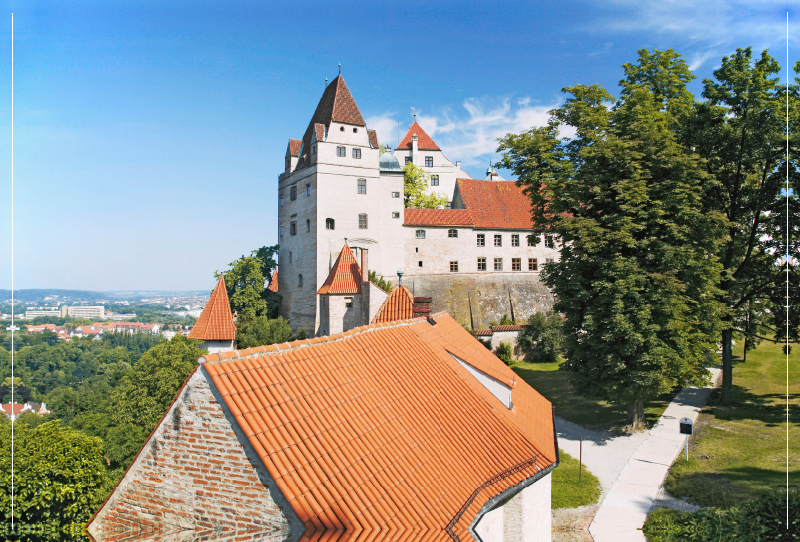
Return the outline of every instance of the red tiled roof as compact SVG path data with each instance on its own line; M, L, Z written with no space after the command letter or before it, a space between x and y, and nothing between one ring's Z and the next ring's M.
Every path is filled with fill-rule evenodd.
M231 312L227 293L225 285L224 278L220 276L218 283L188 337L192 339L209 340L233 340L236 336L236 329Z
M488 500L532 477L555 463L557 457L551 404L517 376L446 313L438 313L433 324L423 318L361 327L338 335L206 356L200 359L222 397L280 489L307 529L303 540L367 541L382 533L398 533L397 540L426 540L471 539L468 527ZM456 360L454 356L511 386L513 408L509 410Z
M7 416L18 415L22 412L24 408L24 404L14 403L8 403L6 404L0 405L0 407Z
M413 135L416 134L418 138L418 150L441 150L438 146L415 120L397 147L399 149L411 149Z
M533 230L533 223L531 217L531 202L521 191L514 181L490 181L471 179L457 179L457 188L466 209L472 218L474 227L479 228Z
M349 246L345 244L331 270L326 280L318 291L317 294L352 294L361 293L361 272L360 267L356 261Z
M473 226L473 220L467 209L404 209L404 225L413 226L447 226L451 225L458 226Z
M491 327L491 332L495 332L521 331L528 326L519 325L497 325Z
M379 148L379 144L377 136L377 132L375 130L367 129L367 132L369 139L372 148Z
M278 271L279 270L275 269L270 279L270 281L267 287L267 290L278 293Z
M295 157L299 156L302 144L302 140L294 139L289 139L289 151L291 156Z
M324 141L325 139L325 130L326 126L323 124L318 123L314 125L315 131L315 133L317 141Z
M394 287L377 312L371 323L390 322L413 318L413 313L414 301L411 293L405 286L399 285Z
M314 113L303 138L303 156L309 156L312 134L316 129L316 124L329 128L332 121L362 126L366 126L364 119L342 76L338 75L326 88ZM298 163L298 168L305 166L302 156ZM317 138L321 139L318 132Z
M494 332L490 329L482 329L480 330L474 330L473 333L474 336L492 336Z

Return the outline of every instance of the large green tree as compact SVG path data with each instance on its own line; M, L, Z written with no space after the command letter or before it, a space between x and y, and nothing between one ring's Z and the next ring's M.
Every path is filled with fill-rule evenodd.
M258 317L266 317L271 318L276 316L280 303L280 298L279 294L266 289L266 282L272 274L273 270L278 266L274 258L278 251L279 245L265 246L253 251L250 256L244 256L230 263L230 269L222 272L215 272L215 277L224 276L231 311L238 315L237 325L244 320L251 320Z
M403 169L404 175L404 198L405 208L427 208L434 209L447 207L450 201L448 197L434 192L428 193L428 189L430 177L424 170L409 161Z
M722 217L703 211L703 196L712 180L703 170L701 160L678 142L674 127L679 124L688 100L685 84L692 77L684 61L672 51L641 51L638 64L625 66L628 79L621 81L622 94L618 101L598 85L565 88L571 96L562 107L552 110L549 125L500 139L501 166L512 170L531 201L534 228L555 232L562 240L560 261L545 267L542 276L556 296L555 310L565 315L565 368L578 392L628 405L629 423L634 429L643 423L643 406L649 397L678 385L703 383L708 374L703 365L707 350L715 343L721 310L716 291L720 271L715 252L722 237ZM577 135L569 141L558 138L560 127L573 127ZM640 80L657 81L657 86Z

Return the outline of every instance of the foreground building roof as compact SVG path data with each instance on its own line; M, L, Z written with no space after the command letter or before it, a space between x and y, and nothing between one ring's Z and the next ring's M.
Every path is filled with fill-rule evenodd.
M190 333L188 337L192 339L207 340L233 340L236 336L236 329L231 312L224 279L221 275L217 284L201 314Z
M397 285L392 290L377 312L371 323L373 324L377 323L390 322L413 318L414 314L414 300L410 291L404 285Z
M533 229L530 200L517 185L515 181L491 181L472 179L457 179L456 192L454 199L454 206L462 204L469 213L474 227L492 229L522 229L529 230Z

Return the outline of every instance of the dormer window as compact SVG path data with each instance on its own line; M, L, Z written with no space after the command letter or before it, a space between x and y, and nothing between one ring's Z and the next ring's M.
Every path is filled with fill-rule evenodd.
M507 409L513 409L512 396L512 391L510 386L481 371L466 361L449 352L448 353L482 385L503 404Z

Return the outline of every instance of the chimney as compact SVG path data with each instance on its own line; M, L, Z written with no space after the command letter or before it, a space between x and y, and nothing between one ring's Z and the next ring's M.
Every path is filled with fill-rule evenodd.
M461 163L460 161L456 161L456 167L460 169L461 167Z
M411 159L412 163L416 164L418 153L418 137L416 133L415 132L412 136L412 154Z
M422 317L429 317L431 313L432 307L432 297L414 297L413 306L413 318Z
M362 282L369 282L368 273L368 250L361 248L361 262Z

